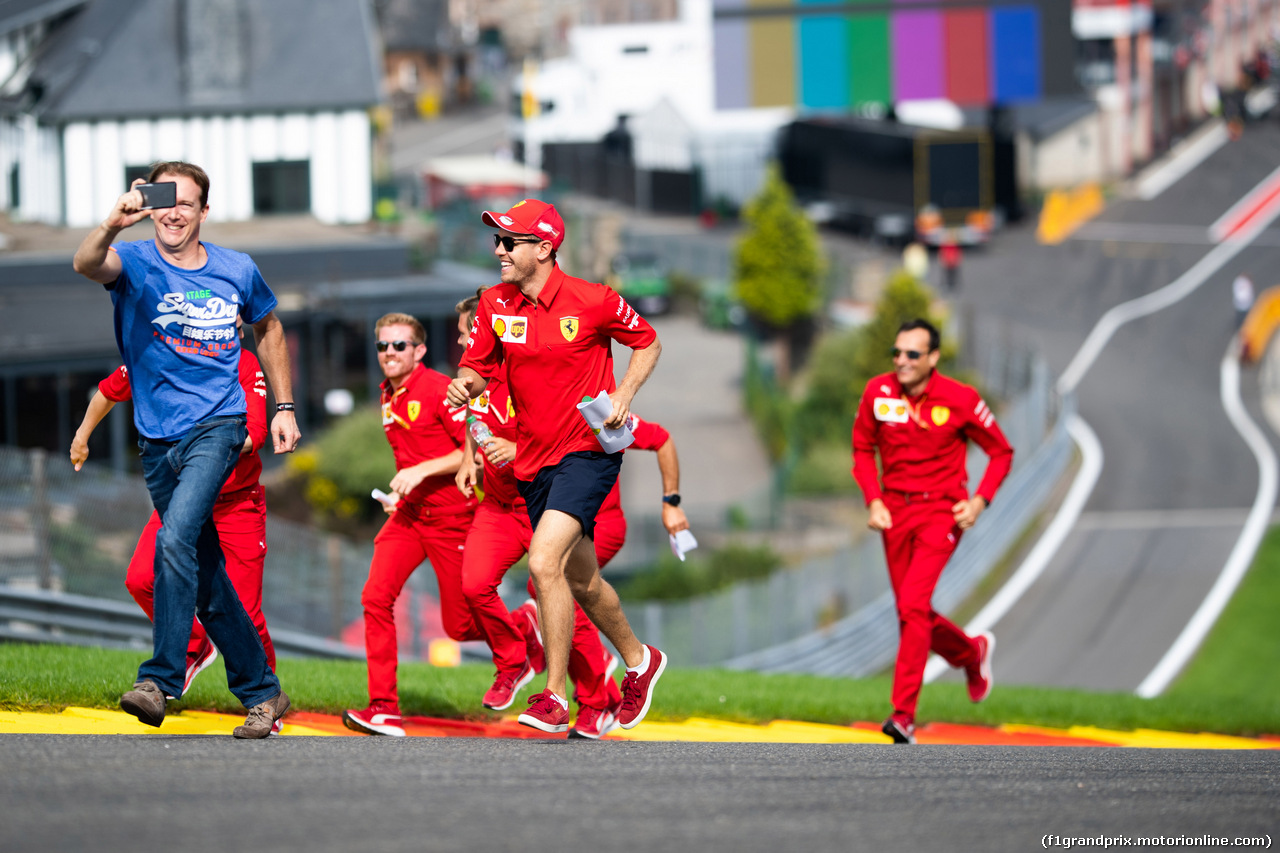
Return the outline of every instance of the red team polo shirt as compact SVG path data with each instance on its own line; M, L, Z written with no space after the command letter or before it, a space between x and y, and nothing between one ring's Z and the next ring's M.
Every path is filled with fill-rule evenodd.
M517 285L504 283L492 287L481 296L472 330L460 364L491 380L505 361L511 397L518 412L519 456L514 464L516 478L531 482L541 468L558 463L567 453L602 450L600 444L575 406L584 398L616 390L610 344L611 338L635 350L649 346L656 338L655 330L609 287L567 276L556 265L534 303L525 298Z
M445 392L450 380L442 374L419 363L398 390L393 389L389 380L382 382L381 406L383 427L394 454L397 470L408 468L427 460L444 456L462 447L465 433L465 408L451 409L445 401ZM456 487L453 473L425 478L406 498L410 503L428 506L445 506L469 502Z
M253 452L241 455L236 465L220 492L224 494L255 486L258 482L263 467L258 453L268 440L268 427L266 415L266 385L259 361L253 353L241 348L240 353L238 378L245 395L247 407L247 429L254 448ZM126 367L122 365L99 383L98 389L107 399L117 402L123 402L133 397Z
M934 371L919 398L906 398L894 372L873 378L865 389L852 430L853 475L862 490L867 503L882 496L881 484L877 479L875 452L880 450L883 489L913 493L930 492L956 501L967 498L966 441L973 440L989 455L989 463L975 495L981 495L989 504L1011 466L1013 451L977 390Z
M469 403L469 410L479 420L485 423L496 437L518 442L516 413L507 383L498 375L489 381L484 392ZM488 456L482 452L483 462L483 488L486 500L492 500L508 507L523 506L524 502L517 489L513 463L500 468L489 461Z

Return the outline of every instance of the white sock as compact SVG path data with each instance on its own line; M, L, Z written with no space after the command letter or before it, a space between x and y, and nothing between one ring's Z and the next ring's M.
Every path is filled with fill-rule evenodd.
M568 704L567 700L563 698L556 694L552 693L552 697L560 704L563 709L568 710Z
M636 667L628 667L626 671L635 673L638 675L643 675L647 670L650 663L650 653L647 645L642 647L643 649L643 657L641 663Z

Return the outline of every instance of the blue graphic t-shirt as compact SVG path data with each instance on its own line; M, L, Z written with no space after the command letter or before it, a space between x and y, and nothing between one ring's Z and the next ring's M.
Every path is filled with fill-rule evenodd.
M142 436L158 440L177 441L195 425L213 417L246 413L246 402L238 376L240 342L235 323L238 314L248 326L261 320L276 307L276 300L250 256L203 242L208 258L204 267L188 270L171 265L161 257L153 239L113 245L124 267L118 279L107 287L112 296L117 343L131 380L136 428Z

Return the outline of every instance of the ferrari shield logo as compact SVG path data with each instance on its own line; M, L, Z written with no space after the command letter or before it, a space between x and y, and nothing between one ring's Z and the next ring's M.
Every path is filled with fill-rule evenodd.
M409 401L407 408L408 417L411 422L416 421L421 412L421 403L418 401Z
M949 408L942 406L933 406L931 413L931 419L935 426L943 426L949 419L950 412Z
M560 330L565 340L570 342L574 340L578 332L579 326L579 321L577 317L562 317L559 322Z

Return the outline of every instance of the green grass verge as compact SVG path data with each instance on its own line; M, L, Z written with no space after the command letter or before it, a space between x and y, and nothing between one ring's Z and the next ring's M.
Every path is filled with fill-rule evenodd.
M971 705L961 683L941 683L925 688L920 708L920 720L983 724L1017 723L1049 726L1092 725L1120 729L1149 728L1251 735L1280 732L1280 714L1272 700L1236 696L1226 700L1207 695L1174 695L1146 701L1129 694L1102 694L1071 690L999 686L987 703ZM888 712L889 679L848 679L671 668L665 675L651 711L651 719L676 720L694 716L752 723L786 719L835 724L881 720ZM0 670L6 674L0 690L0 707L9 710L55 710L69 705L114 708L145 654L101 649L0 644ZM401 705L405 713L475 720L498 719L479 704L492 676L492 668L476 664L443 670L415 662L400 666ZM278 671L295 708L330 713L367 704L364 663L281 658ZM243 709L226 689L221 660L198 678L189 694L169 707L237 712ZM531 688L540 689L543 680L537 678Z
M1008 723L1063 727L1081 724L1118 729L1148 728L1247 735L1280 733L1280 626L1275 615L1280 598L1280 528L1268 534L1247 577L1201 650L1180 680L1163 696L1149 701L1127 694L998 685L990 699L980 705L970 704L962 684L943 682L923 689L919 720L996 725ZM750 723L786 719L836 724L880 720L888 713L889 679L846 679L671 668L663 677L650 718L674 720L695 716ZM7 710L53 710L70 705L113 708L132 680L145 653L88 648L0 643L0 708ZM480 698L491 682L493 668L474 664L445 670L417 663L400 666L401 701L404 713L479 720L499 717L480 706ZM278 670L295 708L330 713L367 704L364 663L281 658ZM190 694L169 707L240 711L240 705L226 689L221 659L196 681ZM531 688L540 689L544 680L536 678Z

